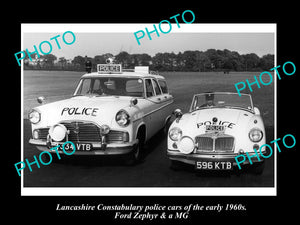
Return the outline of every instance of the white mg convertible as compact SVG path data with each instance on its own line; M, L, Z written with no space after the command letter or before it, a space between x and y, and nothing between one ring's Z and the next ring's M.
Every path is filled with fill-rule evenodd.
M251 159L255 173L262 173L264 166L263 158L258 159L255 155L255 148L259 154L259 148L266 143L264 124L259 109L253 106L252 99L249 94L242 94L240 97L237 93L219 92L210 92L194 95L189 113L184 114L178 109L174 111L176 119L171 125L168 134L168 145L167 154L172 163L171 168L178 168L180 162L194 165L197 170L232 170L237 164L234 158L241 154L245 155L247 152ZM266 150L263 146L260 153L265 154ZM250 163L246 159L244 163Z

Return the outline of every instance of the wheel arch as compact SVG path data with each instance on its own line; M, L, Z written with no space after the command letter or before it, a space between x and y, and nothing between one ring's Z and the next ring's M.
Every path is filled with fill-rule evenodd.
M136 130L136 134L135 137L138 138L140 134L143 138L144 143L147 139L147 134L146 125L143 121L142 123L140 123Z

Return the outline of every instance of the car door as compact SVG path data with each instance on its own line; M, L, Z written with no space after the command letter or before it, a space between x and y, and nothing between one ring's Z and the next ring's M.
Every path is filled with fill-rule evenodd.
M167 118L172 114L173 110L174 110L172 105L173 101L173 96L169 93L166 81L163 79L159 79L161 78L157 79L158 83L162 93L161 98L161 114L165 124Z
M167 104L167 97L162 91L157 79L152 79L153 87L156 95L155 100L157 106L155 114L157 121L157 125L158 125L157 129L161 129L164 126L166 118L167 117L165 108Z
M145 107L145 111L144 120L146 124L147 133L147 137L148 139L154 135L161 127L159 116L159 109L161 102L161 97L162 97L157 90L158 95L157 96L154 87L153 79L151 78L146 78L145 81L145 98L147 102L146 106Z

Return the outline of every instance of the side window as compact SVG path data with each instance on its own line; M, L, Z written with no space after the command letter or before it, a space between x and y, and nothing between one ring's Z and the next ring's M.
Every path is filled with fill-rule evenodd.
M89 93L91 90L90 91L91 87L91 79L83 79L80 91L83 95L84 94Z
M147 97L151 97L155 95L154 92L152 84L151 79L147 79L145 80L146 90L146 95Z
M154 88L156 95L161 95L162 94L159 86L156 80L154 78L153 81Z
M160 86L163 93L166 94L168 93L168 90L167 85L165 80L158 80L158 82Z
M93 91L92 89L93 93L95 93L98 91L101 90L100 80L99 79L95 79L94 82L93 87Z
M104 81L104 85L106 89L111 90L115 90L116 88L116 84L115 80L108 79L107 81Z
M138 97L142 97L143 95L143 84L142 79L131 79L133 80L128 80L126 83L126 89L127 95L132 96Z

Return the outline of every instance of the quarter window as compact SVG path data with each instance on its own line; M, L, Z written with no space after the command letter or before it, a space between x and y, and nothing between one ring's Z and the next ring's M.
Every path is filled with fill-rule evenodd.
M151 79L147 79L145 80L146 88L146 95L147 97L151 97L155 95L154 92L152 84Z
M156 95L161 95L162 94L159 86L156 80L153 79L154 90L155 90Z
M162 80L158 80L158 82L160 86L163 93L166 94L168 93L168 89L167 86L166 81Z

